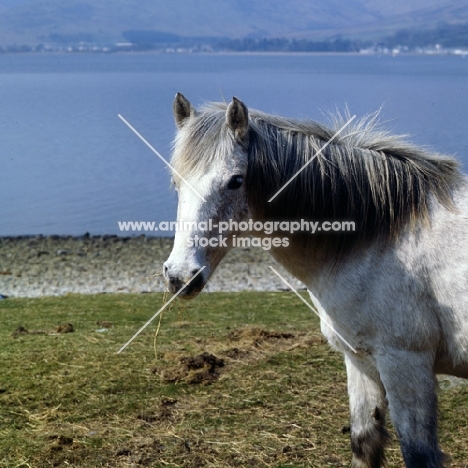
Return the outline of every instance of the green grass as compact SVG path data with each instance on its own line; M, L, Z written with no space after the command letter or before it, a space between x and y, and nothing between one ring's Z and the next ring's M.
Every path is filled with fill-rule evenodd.
M118 356L117 351L162 305L162 294L71 296L34 299L10 299L0 302L0 467L122 467L139 466L162 467L305 467L350 466L349 434L341 434L342 427L348 424L346 378L342 357L330 349L320 337L317 317L290 293L252 293L204 293L191 303L179 302L163 315L155 352L154 339L157 320ZM468 453L468 389L462 386L441 390L441 440L444 450L452 456L454 467L465 467ZM205 352L224 360L217 379L194 384L183 374L180 359L198 355ZM402 466L398 445L394 440L388 452L389 466ZM72 322L75 332L66 334L55 333L57 325ZM113 327L98 333L100 320L111 322ZM13 338L12 333L21 325L30 332ZM170 381L170 375L178 375L180 380Z

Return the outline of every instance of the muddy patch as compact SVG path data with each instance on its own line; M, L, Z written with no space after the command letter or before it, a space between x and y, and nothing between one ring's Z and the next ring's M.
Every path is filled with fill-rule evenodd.
M214 342L206 343L217 355L207 352L194 356L179 357L177 365L165 369L153 368L152 372L159 375L163 383L174 383L181 382L206 385L216 381L220 376L220 369L225 368L230 369L231 366L242 363L247 364L263 359L272 352L291 351L297 348L304 348L323 343L319 336L313 336L302 333L294 333L268 330L258 327L243 327L232 331L216 346ZM170 356L166 354L166 359Z
M178 419L177 405L178 401L177 399L168 397L162 397L157 410L155 411L143 411L137 415L137 419L145 422L146 423L153 424L161 422L166 422L175 423Z
M236 346L225 349L219 354L227 358L229 363L257 361L256 360L264 358L266 354L273 352L286 351L292 351L298 348L308 348L312 346L320 345L324 343L323 339L320 335L316 334L281 332L268 330L258 327L244 327L230 332L227 337L227 341Z
M64 323L57 326L56 331L58 333L71 333L75 331L74 328L74 326L70 323Z
M165 383L185 382L189 384L210 384L219 378L219 371L225 364L224 360L217 357L209 353L205 352L194 357L181 357L178 365L165 370L161 374L161 380Z
M74 326L70 323L64 323L59 325L53 330L46 331L44 330L29 330L23 326L19 326L11 335L14 339L22 336L35 335L54 335L58 333L60 334L71 333L75 331Z
M233 341L248 341L260 344L266 341L279 340L288 340L293 339L296 335L292 333L280 332L266 330L262 328L258 327L245 327L233 331L229 333L228 338Z
M32 335L43 335L47 334L47 332L42 330L29 330L24 327L24 326L20 326L10 335L14 338L17 338L21 336Z
M114 326L112 322L105 320L99 320L95 323L101 328L104 328L109 329L114 327L112 326Z
M237 347L234 347L222 352L223 356L224 356L234 361L242 361L246 359L250 356L251 352L249 350L245 349L241 349Z
M147 466L153 463L160 453L161 454L166 448L162 441L156 438L150 437L137 437L117 449L115 453L117 460L116 466Z

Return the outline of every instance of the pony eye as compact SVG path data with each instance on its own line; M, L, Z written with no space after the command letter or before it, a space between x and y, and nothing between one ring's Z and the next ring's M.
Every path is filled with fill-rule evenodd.
M227 189L231 190L235 190L240 188L243 182L243 178L244 179L242 175L234 175L229 181L227 185Z

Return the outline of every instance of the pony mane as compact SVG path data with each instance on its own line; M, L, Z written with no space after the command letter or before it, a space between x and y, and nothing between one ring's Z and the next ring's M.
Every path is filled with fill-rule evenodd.
M402 136L396 136L380 129L377 122L378 112L350 125L341 133L317 156L318 151L328 142L348 119L338 114L333 117L331 129L313 121L300 121L271 115L249 109L249 159L246 185L249 207L255 219L263 220L355 221L356 233L305 234L307 242L322 242L327 250L339 255L362 242L382 241L386 243L395 239L404 227L429 219L431 203L434 199L449 209L453 208L453 193L462 180L457 161L452 158L427 151L406 142ZM187 174L207 171L215 159L224 157L234 143L225 123L226 103L212 103L200 108L191 124L179 132L178 138L187 138L191 148L174 157L173 162L178 170ZM312 158L314 159L270 204L268 200Z

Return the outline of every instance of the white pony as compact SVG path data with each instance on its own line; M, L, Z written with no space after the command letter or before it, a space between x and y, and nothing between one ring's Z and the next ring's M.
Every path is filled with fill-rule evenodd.
M345 355L350 405L352 462L355 468L378 468L385 464L384 448L389 440L384 421L388 410L398 435L407 468L441 468L444 464L444 456L439 448L437 436L437 417L436 372L468 378L468 191L465 180L453 159L424 151L406 143L400 138L375 129L375 118L364 119L334 138L335 131L313 122L299 122L250 110L235 97L230 104L214 103L197 110L179 93L174 101L174 113L178 130L173 153L173 180L178 192L178 221L201 223L195 231L177 231L172 253L163 268L171 290L188 299L197 296L230 247L233 236L239 233L231 229L220 243L219 223L252 220L256 222L311 220L321 221L350 220L356 223L354 233L297 232L289 236L287 248L282 245L270 249L273 257L306 286L320 304L321 328L328 341ZM272 202L268 201L308 162L307 166ZM215 240L210 243L193 242L197 239ZM267 236L255 231L254 236Z

